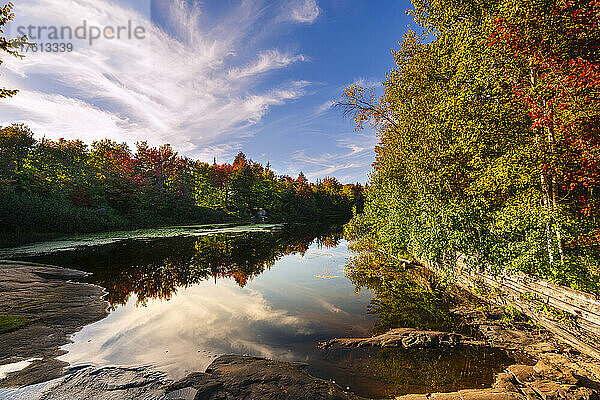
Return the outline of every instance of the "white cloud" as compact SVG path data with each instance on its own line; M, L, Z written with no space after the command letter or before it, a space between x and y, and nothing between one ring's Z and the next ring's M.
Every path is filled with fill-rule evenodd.
M336 103L336 101L334 100L328 100L317 107L316 114L317 115L321 115L331 109Z
M254 89L264 73L271 70L285 68L294 63L306 61L306 57L272 50L247 49L247 36L261 12L252 8L253 3L245 2L212 27L207 25L200 8L188 6L183 0L163 0L156 3L166 21L161 28L138 12L105 0L30 0L15 7L17 19L14 25L59 26L79 27L84 19L88 24L102 27L126 25L128 21L145 28L145 40L98 40L91 46L85 41L74 40L74 51L69 53L28 53L24 60L6 59L3 79L7 86L22 89L16 97L3 101L0 125L18 121L31 125L38 134L53 138L82 138L88 141L104 137L132 143L138 140L147 140L152 144L171 143L175 148L192 156L210 157L205 149L227 152L239 148L239 140L243 130L261 120L271 107L302 97L310 83L305 81L291 81L258 91ZM234 65L240 62L235 55L241 50L255 54L256 61L242 67Z
M229 75L231 78L238 79L261 74L272 70L284 68L298 61L306 61L306 57L302 55L297 55L293 56L288 54L282 54L275 50L271 50L260 53L258 60L254 63L245 67L233 69L229 71Z
M317 19L321 12L321 10L318 6L316 0L297 0L291 2L291 6L288 12L288 18L293 21L300 23L311 24Z
M378 81L377 79L360 77L353 82L353 86L354 85L365 88L377 88L382 86L382 82Z
M104 320L86 327L74 337L74 343L64 346L68 353L60 358L73 365L93 363L97 365L143 365L151 364L177 378L183 377L192 371L202 371L214 360L214 356L224 354L252 354L258 356L286 360L298 359L297 355L286 349L262 342L261 333L268 330L280 335L303 337L312 333L309 321L298 315L294 315L283 309L275 308L259 291L247 288L241 289L232 281L220 280L216 286L211 280L186 288L180 288L177 294L168 301L153 299L144 307L135 307L136 298L130 299L126 306L118 308Z
M351 138L339 139L337 142L338 147L345 150L337 153L326 152L317 156L308 156L305 151L297 151L292 157L294 168L298 168L304 171L309 179L316 179L331 176L340 171L354 171L354 173L350 173L343 176L335 175L343 182L349 182L363 179L358 179L373 161L374 157L373 150L378 138L372 134L365 133L363 134L354 134Z

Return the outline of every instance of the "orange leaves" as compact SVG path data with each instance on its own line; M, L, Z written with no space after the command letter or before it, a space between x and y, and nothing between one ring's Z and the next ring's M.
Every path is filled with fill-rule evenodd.
M345 115L353 118L355 125L355 132L364 129L364 122L370 122L373 128L379 126L384 118L384 111L381 100L377 98L372 88L366 88L353 84L343 90L342 99L339 105L343 107Z

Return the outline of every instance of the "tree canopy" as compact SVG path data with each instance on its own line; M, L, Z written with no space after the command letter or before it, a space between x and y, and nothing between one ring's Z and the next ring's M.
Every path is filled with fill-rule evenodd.
M7 24L14 19L14 14L12 10L14 6L10 1L5 5L0 7L0 56L4 53L10 56L18 57L22 57L18 51L19 47L26 43L26 37L11 39L6 38L5 31ZM0 99L13 96L18 93L18 90L0 87ZM0 57L0 67L3 62Z
M366 195L365 213L356 217L345 231L358 248L383 247L388 253L409 255L436 262L451 269L462 258L470 265L498 272L505 269L525 271L583 289L597 290L599 269L600 165L600 51L600 1L503 0L463 2L443 0L414 0L412 14L421 27L421 32L409 32L394 55L397 67L387 74L382 98L377 99L366 89L354 86L344 91L344 110L354 117L358 128L368 121L376 127L380 140L376 148L376 158Z
M295 221L333 216L351 217L353 207L362 208L362 186L358 184L341 185L334 177L310 184L302 172L297 178L275 174L270 168L248 159L243 153L239 153L232 164L210 164L178 155L169 144L153 148L145 142L138 142L134 152L125 144L106 139L94 142L90 146L79 140L64 140L36 139L32 131L24 125L17 124L0 128L0 232L10 236L16 233L61 233L99 231L109 229L182 223L197 223L239 220Z

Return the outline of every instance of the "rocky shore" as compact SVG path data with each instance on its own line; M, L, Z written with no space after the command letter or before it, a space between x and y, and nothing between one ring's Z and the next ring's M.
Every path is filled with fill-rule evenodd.
M0 365L12 364L34 359L29 366L17 372L8 373L5 379L0 380L0 387L11 387L28 385L46 381L62 376L65 363L55 358L65 353L59 348L69 342L69 337L83 327L106 317L108 304L103 298L105 292L101 287L72 281L88 275L83 272L74 270L34 264L0 261L0 320L18 320L21 325L0 334Z
M519 352L524 363L514 364L496 376L493 386L487 389L470 389L446 393L411 394L396 397L396 400L584 400L600 399L600 362L571 348L555 339L550 333L527 321L503 321L503 309L489 306L485 311L464 307L452 311L459 316L478 333L479 340L458 334L408 329L394 329L382 335L369 338L356 338L334 339L320 344L325 348L336 346L353 348L369 346L419 348L467 345L478 345L494 347Z
M518 351L530 359L529 363L512 365L497 376L491 389L466 390L450 393L439 393L399 396L396 400L560 400L592 400L600 398L600 362L571 348L555 339L551 334L529 322L505 322L501 317L503 310L498 307L491 307L484 313L464 307L453 311L463 317L465 321L475 329L488 346L498 347L513 351Z

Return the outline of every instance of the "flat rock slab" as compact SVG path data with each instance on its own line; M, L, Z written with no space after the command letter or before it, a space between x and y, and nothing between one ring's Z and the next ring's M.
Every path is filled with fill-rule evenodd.
M90 368L90 367L69 374L58 383L42 392L38 400L86 400L90 399L99 400L119 400L142 399L146 400L181 399L181 397L166 397L166 388L170 381L166 380L164 373L153 371L147 368L141 367L132 368L118 367ZM187 397L183 400L192 400Z
M27 325L13 331L0 334L0 365L9 364L35 358L40 358L21 371L10 373L6 379L0 380L0 387L10 387L23 386L46 381L61 376L65 363L55 359L63 353L59 347L69 342L69 337L83 327L106 317L108 304L103 298L105 294L103 289L94 285L72 282L87 275L83 272L74 270L41 265L0 261L0 315L23 317L30 321Z
M312 377L305 372L304 365L243 356L230 355L217 358L209 367L205 373L196 372L177 382L167 379L165 374L145 367L105 367L101 368L87 367L75 370L44 388L33 396L35 400L128 400L132 399L155 400L344 400L352 399L360 400L360 398L343 392L341 388L335 384Z
M195 373L173 384L168 388L168 392L190 388L196 389L195 400L227 400L231 399L282 400L331 400L360 399L343 391L340 387L333 383L312 377L306 373L304 365L243 356L229 355L219 357L210 365L205 373Z
M337 346L344 347L363 347L372 346L391 347L414 348L431 348L448 346L467 345L483 345L484 343L463 335L456 333L429 331L424 331L407 328L397 328L389 331L381 335L368 338L349 338L333 339L319 344L323 348L329 348Z

